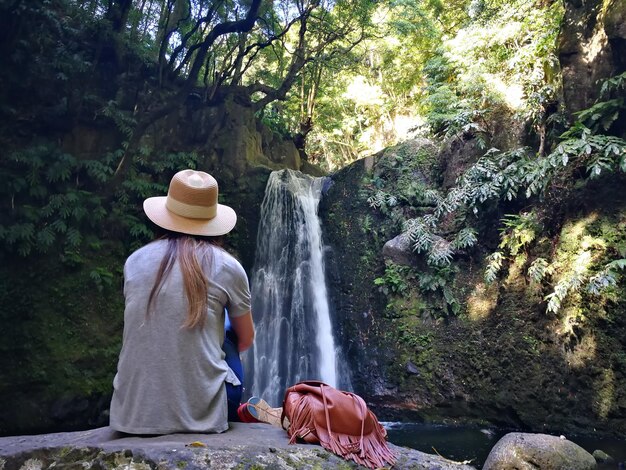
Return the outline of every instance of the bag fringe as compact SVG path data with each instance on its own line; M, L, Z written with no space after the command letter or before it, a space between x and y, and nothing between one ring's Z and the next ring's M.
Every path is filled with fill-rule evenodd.
M357 463L366 467L374 469L382 467L388 464L393 466L396 461L396 455L388 448L385 439L381 440L377 433L373 433L362 437L358 436L348 436L344 434L334 434L331 436L320 436L320 444L326 449L345 459L352 460Z
M328 450L346 459L352 460L357 463L363 466L374 469L382 467L388 464L392 466L396 463L396 456L389 448L383 433L378 429L364 436L352 436L344 434L338 434L334 433L329 436L326 430L318 429L318 435L322 446Z
M294 444L298 438L304 438L315 429L314 423L314 419L311 407L307 406L303 406L302 402L307 399L307 395L301 395L293 408L294 412L290 415L290 424L288 432L290 437L289 444Z

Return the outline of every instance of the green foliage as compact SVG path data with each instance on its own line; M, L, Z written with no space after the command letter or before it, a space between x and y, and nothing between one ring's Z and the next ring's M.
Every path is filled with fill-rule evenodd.
M114 278L114 274L108 269L103 267L97 267L89 273L90 279L94 282L98 290L98 291L102 292L105 286L110 286Z
M198 160L197 154L184 152L153 156L148 160L143 156L138 159L137 170L122 183L112 199L105 197L106 189L112 178L115 165L123 151L112 152L95 159L79 159L64 152L53 143L41 143L11 153L4 158L0 167L0 190L2 213L0 217L0 248L6 252L16 251L21 256L52 252L57 253L64 263L74 265L82 263L81 249L87 244L92 249L98 249L103 245L99 242L109 237L119 237L123 232L133 248L152 238L152 231L146 224L141 208L142 201L146 198L167 191L167 177L182 168L195 168ZM104 271L96 270L89 275L97 285L107 282L108 277Z
M589 108L581 111L577 113L578 121L593 132L606 132L610 130L612 125L616 122L620 114L626 106L624 100L623 91L626 87L626 72L607 79L603 82L600 92L600 99ZM577 128L576 132L581 132Z
M621 296L620 286L626 264L622 247L626 237L619 227L623 226L623 213L599 216L594 213L567 223L562 229L558 248L550 263L544 263L549 270L548 274L554 278L554 284L545 299L547 303L547 312L556 314L572 303L591 303L601 305L611 301L617 301Z
M495 281L499 272L501 270L504 258L501 252L496 251L487 257L487 265L484 276L485 282L489 284Z
M131 112L124 110L119 107L119 103L113 100L109 100L101 110L102 115L112 120L117 128L128 140L132 136L136 121Z
M95 229L102 221L106 215L102 197L89 189L89 181L105 181L112 173L111 167L102 162L94 160L78 160L72 156L64 153L54 146L44 144L35 146L10 154L0 170L0 193L5 201L11 202L3 207L3 215L0 219L0 240L8 249L15 248L20 255L27 257L33 250L43 254L55 245L63 246L65 250L72 250L79 246L83 238L81 231Z
M534 282L540 282L548 275L552 274L553 268L546 259L540 257L535 259L531 264L529 268L528 273L531 278Z
M395 294L401 295L406 292L409 286L409 281L412 276L412 268L407 266L403 266L392 263L388 263L386 266L385 272L383 276L375 279L374 284L378 286L380 291L386 295Z
M523 213L506 215L501 221L502 227L500 230L501 238L499 249L506 249L512 256L516 256L520 251L526 247L534 240L541 229L541 227L534 212L532 211Z
M575 271L558 281L554 288L554 291L546 296L545 299L548 303L546 309L547 313L557 313L560 309L566 296L572 292L576 292L582 288L584 284L585 278L581 273Z
M620 115L622 104L616 105L615 99L608 95L609 101L600 101L590 108L579 113L579 120L562 134L560 143L547 155L533 155L530 148L521 148L505 152L491 149L457 179L456 185L443 194L435 190L417 186L419 194L417 199L433 207L425 215L405 220L404 231L409 237L416 252L424 254L429 265L435 268L449 266L459 250L470 248L478 242L477 234L468 224L468 215L478 213L484 205L491 202L510 201L527 198L532 206L544 197L548 189L555 185L572 187L608 173L626 172L626 140L613 135L597 133L611 127ZM488 257L485 278L487 283L494 282L507 259L522 256L527 259L527 251L543 232L543 224L535 210L526 210L516 214L508 214L501 221L499 250ZM567 295L585 287L591 294L615 285L618 264L593 274L572 272L558 280L552 293L546 297L549 313L558 311ZM533 260L528 268L528 276L535 282L541 282L556 272L550 260L540 257ZM398 201L397 193L379 189L368 200L371 206L383 211ZM454 215L463 223L453 232L443 233L442 222ZM611 86L604 86L604 90L616 90L623 86L624 76L610 79Z
M473 136L481 148L488 148L492 132L488 123L512 110L538 124L542 119L546 104L555 99L557 85L556 74L552 72L558 62L556 54L556 41L563 12L562 6L556 3L544 8L537 8L522 0L510 2L480 2L490 6L475 8L478 2L473 2L470 7L469 21L457 22L460 27L442 40L439 48L427 58L423 68L426 75L426 86L421 109L432 132L447 138L459 136Z
M596 295L600 295L605 290L616 285L620 276L620 271L626 269L626 259L620 259L609 262L605 265L602 270L590 277L586 288L589 293Z
M444 267L435 267L428 270L418 272L411 266L398 265L394 263L387 263L384 275L374 280L374 284L378 287L379 291L391 299L387 307L387 311L403 310L404 306L402 300L412 299L415 295L415 285L421 296L430 300L428 304L419 307L420 310L425 309L435 317L445 317L451 315L456 315L460 312L461 306L454 293L452 285L456 269L448 266ZM413 310L407 313L412 316L418 314L419 310ZM391 316L402 316L402 312L394 312Z
M431 214L406 221L405 231L412 240L415 251L428 253L428 259L431 264L448 264L452 259L457 244L440 238L436 233L438 223L443 217L456 212L467 212L478 213L480 206L489 201L518 199L520 192L527 198L542 196L547 188L557 179L567 178L581 168L586 170L587 178L595 178L605 173L626 172L626 141L616 136L596 134L578 121L563 136L561 143L547 156L531 156L529 149L522 148L507 152L500 152L494 149L489 151L458 178L457 185L452 187L444 197L434 190L425 190L424 197L432 201L435 206ZM532 211L526 214L511 215L503 220L501 249L506 249L514 256L534 239L541 228ZM498 260L494 259L486 278L493 279L498 267ZM476 240L468 239L465 247L472 245ZM574 180L570 180L569 184L574 184Z
M425 272L418 273L419 285L422 295L430 297L432 304L439 307L437 314L442 317L459 314L461 310L461 305L455 294L453 286L454 278L459 269L449 266L435 267Z
M396 196L392 194L386 193L385 191L379 190L374 195L370 196L367 200L371 207L376 208L384 212L387 209L396 206L398 201Z
M286 138L287 137L291 136L290 127L289 123L286 120L286 115L279 113L276 106L263 108L257 115L257 116L265 126L278 135Z
M452 245L454 249L462 249L470 247L475 245L478 242L476 230L470 227L467 227L460 230L457 234L455 239L453 240Z

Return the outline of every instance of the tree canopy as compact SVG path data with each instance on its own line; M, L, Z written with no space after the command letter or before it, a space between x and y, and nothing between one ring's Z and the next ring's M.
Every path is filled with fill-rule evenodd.
M537 156L551 155L560 136L572 123L563 111L557 49L564 9L560 2L481 0L457 0L445 3L437 0L282 0L271 2L260 0L49 0L35 3L5 0L0 3L0 92L4 125L0 131L7 152L3 164L4 191L13 217L0 232L9 243L22 244L25 253L38 237L40 246L52 245L55 232L79 243L65 213L62 225L49 218L43 230L36 230L43 213L51 217L65 204L75 205L77 222L84 207L97 214L112 195L131 204L132 198L118 196L130 187L138 199L156 189L130 176L136 165L154 170L193 161L196 156L180 153L148 159L140 143L153 124L178 110L191 98L209 108L229 96L244 96L259 118L276 133L293 140L305 157L330 171L413 135L475 139L485 152L501 144L501 122L517 120L528 124ZM117 149L87 158L68 154L55 143L81 122L111 122L119 132ZM582 116L581 121L607 132L618 124L623 102L613 96ZM148 231L140 225L131 225L138 236ZM622 89L619 76L614 89ZM68 181L81 182L70 188Z

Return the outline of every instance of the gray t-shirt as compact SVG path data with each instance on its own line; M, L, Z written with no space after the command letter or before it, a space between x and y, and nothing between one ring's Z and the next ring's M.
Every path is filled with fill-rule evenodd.
M124 288L125 302L123 344L113 385L114 390L110 411L110 426L116 430L133 434L164 434L178 432L222 432L228 429L225 381L239 386L239 381L224 360L224 353L221 347L224 339L224 307L231 318L240 316L250 311L250 294L247 276L239 262L222 249L207 244L206 253L199 253L198 258L212 260L203 264L209 283L207 316L203 328L181 328L187 314L187 304L181 272L177 261L163 283L150 315L146 318L146 306L158 269L167 247L167 241L158 239L133 253L126 261L124 269Z

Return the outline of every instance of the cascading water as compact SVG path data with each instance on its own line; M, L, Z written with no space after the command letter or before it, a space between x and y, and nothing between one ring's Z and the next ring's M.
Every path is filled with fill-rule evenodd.
M276 407L281 404L285 389L301 380L320 380L336 387L350 389L350 380L334 341L325 280L321 228L317 213L324 178L315 178L290 170L280 170L270 175L261 209L261 218L257 238L257 253L252 278L252 307L256 331L255 345L246 355L246 375L249 393L263 398Z

